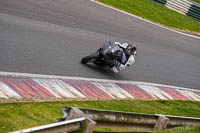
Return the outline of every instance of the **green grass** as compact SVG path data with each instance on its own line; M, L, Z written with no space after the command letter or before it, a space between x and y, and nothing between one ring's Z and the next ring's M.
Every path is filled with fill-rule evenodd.
M196 2L199 3L200 3L200 0L191 0Z
M196 126L194 126L184 127L172 129L169 130L155 131L152 133L200 133L200 125Z
M146 113L153 114L157 114L176 115L181 116L200 117L200 102L190 101L165 101L161 100L155 101L148 100L144 101L140 100L113 100L107 101L93 100L91 101L66 101L44 102L26 102L4 103L0 103L0 131L1 133L18 130L46 124L55 122L56 118L60 118L63 116L62 111L62 107L65 106L83 107L88 108L104 109L109 110L114 110L130 112Z
M200 23L197 21L193 19L188 16L185 16L181 14L171 10L158 4L149 0L96 0L98 1L111 6L122 10L127 12L141 17L156 23L167 26L172 28L181 30L195 33L200 34Z

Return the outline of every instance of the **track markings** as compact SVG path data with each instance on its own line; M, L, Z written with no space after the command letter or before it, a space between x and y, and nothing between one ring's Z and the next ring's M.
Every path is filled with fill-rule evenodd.
M76 77L60 76L48 75L28 74L22 73L0 72L0 100L24 99L29 100L38 99L42 100L55 99L152 99L175 100L187 100L200 101L200 91L192 89L158 84L147 83L143 82L127 81L109 80L89 78Z

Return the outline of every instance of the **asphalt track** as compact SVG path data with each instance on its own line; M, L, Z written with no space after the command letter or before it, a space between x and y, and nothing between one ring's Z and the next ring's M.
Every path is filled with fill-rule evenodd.
M106 7L97 4L88 0L42 0L38 1L30 0L0 0L0 71L13 72L43 74L69 76L86 77L91 78L140 81L171 85L196 89L200 89L200 39L190 37L173 32L151 24L137 18L127 15ZM80 64L80 59L95 50L109 40L128 42L135 42L138 46L137 57L135 65L117 74L115 74L108 69L99 68L93 65L84 65Z

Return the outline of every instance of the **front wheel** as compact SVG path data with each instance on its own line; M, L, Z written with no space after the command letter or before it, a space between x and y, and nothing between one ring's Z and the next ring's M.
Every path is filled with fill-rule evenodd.
M92 54L91 54L83 58L82 57L81 63L85 64L89 62L90 61L98 59L98 57L99 57L97 52Z

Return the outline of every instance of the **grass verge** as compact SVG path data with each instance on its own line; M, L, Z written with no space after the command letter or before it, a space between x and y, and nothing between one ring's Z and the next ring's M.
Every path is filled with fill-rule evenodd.
M200 102L190 101L169 101L159 100L155 101L147 100L111 100L107 101L95 100L89 101L65 101L43 102L24 102L4 103L0 103L0 131L1 133L18 130L46 124L55 122L56 118L61 118L63 115L61 110L63 106L72 106L77 107L94 108L99 109L114 110L130 112L146 113L153 114L161 114L174 115L183 116L196 117L200 117Z
M100 2L111 6L127 12L141 17L143 18L162 25L172 28L182 30L180 31L191 32L200 35L200 23L197 21L188 16L186 16L171 10L165 7L159 5L149 0L96 0Z
M191 1L195 1L195 2L200 4L200 0L193 0Z
M157 131L152 132L154 133L200 133L200 125L196 126L192 126L177 128L167 130Z

